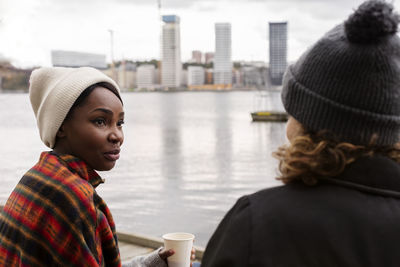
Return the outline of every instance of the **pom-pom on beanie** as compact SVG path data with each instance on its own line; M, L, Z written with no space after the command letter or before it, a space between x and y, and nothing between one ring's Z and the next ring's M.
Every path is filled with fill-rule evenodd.
M46 67L34 70L30 76L29 87L30 100L37 122L41 139L48 148L54 148L57 133L65 118L75 101L85 89L97 83L105 82L113 86L119 94L119 86L110 78L98 70L90 67L73 68L53 67Z
M340 141L349 142L354 144L367 145L374 139L375 144L381 146L390 146L399 142L400 122L400 40L396 33L400 18L393 10L393 6L383 1L373 0L362 3L358 8L345 22L332 29L303 54L296 63L288 67L284 75L282 93L282 102L287 112L312 132L327 130L335 134Z

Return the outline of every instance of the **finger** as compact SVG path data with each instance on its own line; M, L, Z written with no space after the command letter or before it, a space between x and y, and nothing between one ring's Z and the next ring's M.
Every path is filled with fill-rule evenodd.
M159 254L160 258L162 258L164 260L169 257L173 255L175 253L174 250L170 249L168 250L164 249L160 251Z
M196 256L195 254L196 252L195 248L193 247L191 251L191 259L194 260Z

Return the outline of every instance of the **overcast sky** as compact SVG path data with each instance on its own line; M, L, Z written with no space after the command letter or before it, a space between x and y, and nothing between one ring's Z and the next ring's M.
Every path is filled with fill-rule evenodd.
M161 57L159 45L160 27L157 0L0 0L0 55L8 59L17 66L23 67L36 66L51 66L50 50L66 50L106 54L110 60L110 38L109 29L114 30L114 55L115 59L147 60ZM181 52L182 62L190 59L192 50L199 50L203 52L214 51L215 41L214 24L218 22L230 22L232 26L232 60L255 60L268 61L268 22L288 21L288 61L296 60L302 52L332 27L346 19L353 9L363 2L362 0L193 0L162 0L161 15L175 14L181 18ZM398 0L394 5L399 8Z

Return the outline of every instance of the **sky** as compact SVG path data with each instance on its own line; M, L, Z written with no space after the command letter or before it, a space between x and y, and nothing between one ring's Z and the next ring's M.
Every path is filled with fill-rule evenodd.
M362 0L197 0L161 0L161 11L158 10L158 0L0 0L0 57L7 59L18 67L51 66L51 50L63 50L105 54L108 62L111 58L111 44L110 29L114 32L113 45L114 60L148 60L160 58L160 41L161 23L158 15L178 15L180 19L181 41L181 62L189 61L192 50L199 50L203 52L213 52L215 48L215 23L230 22L232 29L232 60L237 61L268 61L268 22L288 22L288 62L295 61L303 52L326 32L346 19L358 5L362 3ZM399 10L400 4L395 1L394 6Z

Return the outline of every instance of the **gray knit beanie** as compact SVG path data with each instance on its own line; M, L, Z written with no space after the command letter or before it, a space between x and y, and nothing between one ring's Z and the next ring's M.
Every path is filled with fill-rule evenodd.
M392 145L400 141L400 40L396 33L398 24L400 20L398 14L393 12L393 6L383 1L374 0L365 2L342 24L337 26L323 36L320 40L304 53L294 65L288 67L284 76L282 94L282 101L287 112L312 132L327 130L333 133L342 141L365 145L370 143L372 137L377 136L376 144L381 146Z
M33 110L36 117L38 127L41 139L45 145L50 148L54 148L57 133L65 118L72 106L84 90L92 85L102 82L108 83L119 93L119 87L112 79L100 71L90 67L73 68L53 67L45 67L33 71L30 77L29 86L30 99Z

